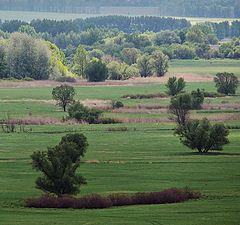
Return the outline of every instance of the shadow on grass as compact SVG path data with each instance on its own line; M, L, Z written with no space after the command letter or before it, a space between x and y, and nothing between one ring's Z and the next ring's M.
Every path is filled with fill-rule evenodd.
M193 152L182 152L184 153L179 153L175 155L184 156L196 156L194 155L199 156L240 156L240 153L232 153L216 152L209 152L205 153Z

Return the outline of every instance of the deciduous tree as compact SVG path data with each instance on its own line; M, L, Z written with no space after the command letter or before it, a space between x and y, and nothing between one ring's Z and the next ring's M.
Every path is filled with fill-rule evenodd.
M68 105L74 101L75 91L73 87L71 86L66 85L62 85L57 87L52 90L52 95L53 99L57 101L57 105L58 105L63 108L64 112L66 112L66 109Z

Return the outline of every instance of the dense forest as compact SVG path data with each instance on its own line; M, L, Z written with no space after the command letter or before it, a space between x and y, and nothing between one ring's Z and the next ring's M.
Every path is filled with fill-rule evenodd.
M199 1L191 0L147 0L149 1L141 0L124 0L120 1L108 0L42 0L0 0L0 10L17 10L40 11L58 12L79 13L97 13L110 12L114 10L109 7L129 7L131 10L131 7L156 7L151 10L150 9L149 14L157 14L163 16L181 16L204 17L223 17L236 18L240 17L240 0L197 0ZM119 12L116 8L113 12ZM110 9L106 9L107 6Z

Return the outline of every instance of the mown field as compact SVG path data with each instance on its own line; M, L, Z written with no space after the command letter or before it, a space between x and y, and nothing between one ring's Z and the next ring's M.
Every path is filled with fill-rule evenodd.
M0 119L4 119L9 112L12 119L18 118L23 119L29 118L54 119L52 124L38 125L25 125L26 132L4 133L0 130L0 225L49 225L58 224L133 225L239 225L240 217L240 129L230 129L230 144L224 147L224 152L212 152L206 155L199 155L183 146L174 132L175 123L168 121L169 117L167 109L170 99L122 99L122 95L164 93L166 89L162 81L152 83L109 86L79 86L75 87L77 94L76 99L83 101L96 101L96 107L100 106L99 101L104 103L110 100L121 100L125 106L122 111L109 109L104 113L104 117L109 117L129 119L138 119L138 123L131 123L108 125L58 124L65 115L54 103L51 99L52 87L21 87L21 82L16 82L15 87L4 87L5 81L0 84ZM89 144L86 156L78 171L87 178L88 184L82 187L80 195L99 193L103 195L111 193L127 193L151 191L158 191L172 187L183 187L187 186L202 193L203 197L199 200L176 204L135 206L98 210L42 209L32 209L24 208L24 199L41 195L40 191L34 188L34 181L39 174L32 170L30 156L35 150L44 150L49 146L55 146L64 135L73 132L81 132L87 136ZM239 76L239 67L236 61L223 61L223 63L204 61L175 61L170 67L170 74L189 74L197 77L202 76L202 81L196 82L191 78L187 85L187 92L200 88L212 92L216 91L214 83L206 80L206 75L211 77L217 72L223 70L235 72ZM209 117L213 122L219 121L232 126L240 125L240 87L236 96L206 99L204 105L204 109L190 112L193 118ZM110 128L118 128L119 131L110 131ZM120 131L124 127L126 131Z
M180 74L178 73L187 74L191 74L194 78L194 75L210 76L214 76L217 72L228 72L233 73L239 77L240 77L240 71L239 69L240 65L240 61L238 60L222 59L214 59L210 60L173 60L170 64L169 70L170 74Z
M24 21L29 22L34 19L44 19L63 20L67 20L81 18L93 17L100 16L104 16L113 15L113 14L110 10L108 13L104 14L83 14L65 13L45 12L40 12L20 11L1 11L0 9L0 19L3 20L20 20ZM188 17L174 17L180 19L184 18L191 22L194 25L198 23L209 22L214 22L219 23L224 21L228 21L231 22L235 20L240 20L237 18L208 18ZM138 16L136 15L129 15L129 13L124 14L122 15L133 16ZM140 16L142 15L137 15Z

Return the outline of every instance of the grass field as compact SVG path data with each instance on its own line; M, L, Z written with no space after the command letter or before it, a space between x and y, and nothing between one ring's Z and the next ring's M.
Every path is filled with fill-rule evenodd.
M32 127L33 132L28 134L0 134L0 168L1 172L0 189L0 211L1 217L0 224L87 224L153 224L200 225L204 224L233 225L238 225L240 208L239 203L240 198L239 189L240 183L238 179L239 175L240 153L239 154L240 136L240 131L232 131L230 136L231 144L224 149L225 154L200 156L193 154L179 143L178 139L173 134L172 130L162 130L167 126L151 125L139 125L129 126L129 132L107 132L109 125L89 126L50 126ZM41 150L57 143L62 136L70 131L76 131L83 132L88 138L90 146L85 160L97 160L98 164L86 163L81 165L81 173L88 179L88 185L82 188L82 195L93 193L100 193L104 194L115 192L156 191L171 187L181 187L188 186L203 193L204 197L200 200L177 204L169 205L124 207L105 210L60 210L26 209L22 207L22 202L26 197L41 195L34 187L34 183L37 173L32 171L30 163L29 156L34 150Z
M0 9L0 19L3 20L20 20L24 21L29 22L34 19L44 19L63 20L67 20L81 18L93 17L102 16L112 15L112 12L110 11L106 14L83 14L63 13L43 12L39 12L19 11L1 11ZM220 22L227 21L231 22L235 20L240 20L237 18L233 18L235 19L229 18L208 18L188 17L176 17L174 18L182 19L186 19L192 23L193 25L198 23L209 22L214 22L218 23ZM131 15L127 14L127 16L137 16L135 15Z
M199 75L214 76L216 73L221 72L229 72L233 73L237 76L240 77L240 61L238 60L222 59L214 59L210 60L175 60L171 61L169 68L169 72L175 74L184 73L193 75L197 74Z
M212 152L206 155L199 155L183 146L175 135L173 130L176 125L172 122L153 122L151 123L142 123L107 125L66 125L26 125L27 133L3 133L0 127L0 225L48 225L59 224L124 225L239 225L240 214L240 129L230 129L230 144L225 146L223 152ZM86 156L78 171L87 178L88 184L82 187L80 195L99 193L103 195L111 193L127 193L151 191L159 191L172 187L177 187L181 188L187 186L202 193L203 197L199 200L176 204L135 206L98 210L44 209L29 209L24 207L24 199L41 195L40 191L34 188L34 181L39 174L32 170L30 156L32 152L56 145L64 135L72 132L81 132L87 136L89 144ZM121 100L125 106L123 112L110 110L104 113L105 117L129 118L141 119L145 121L149 119L168 118L167 107L171 99L124 99L120 96L132 94L152 94L166 91L164 83L152 83L118 86L76 86L77 98L83 101L87 99L96 100ZM9 111L12 118L25 118L29 117L61 119L65 115L51 100L52 87L16 87L20 85L18 81L15 88L0 87L0 119L4 119ZM172 61L170 68L170 74L188 74L192 76L200 76L204 79L200 82L187 82L187 92L201 88L213 92L217 91L212 81L205 82L206 75L211 77L218 72L225 71L235 72L240 77L238 61L226 60L208 61L201 60L197 61ZM235 96L205 100L206 109L191 112L192 116L197 118L208 117L214 121L218 118L227 125L240 125L240 87ZM162 106L166 111L152 109L145 110L145 106ZM127 131L108 131L113 128L127 127ZM143 107L142 112L139 106Z

